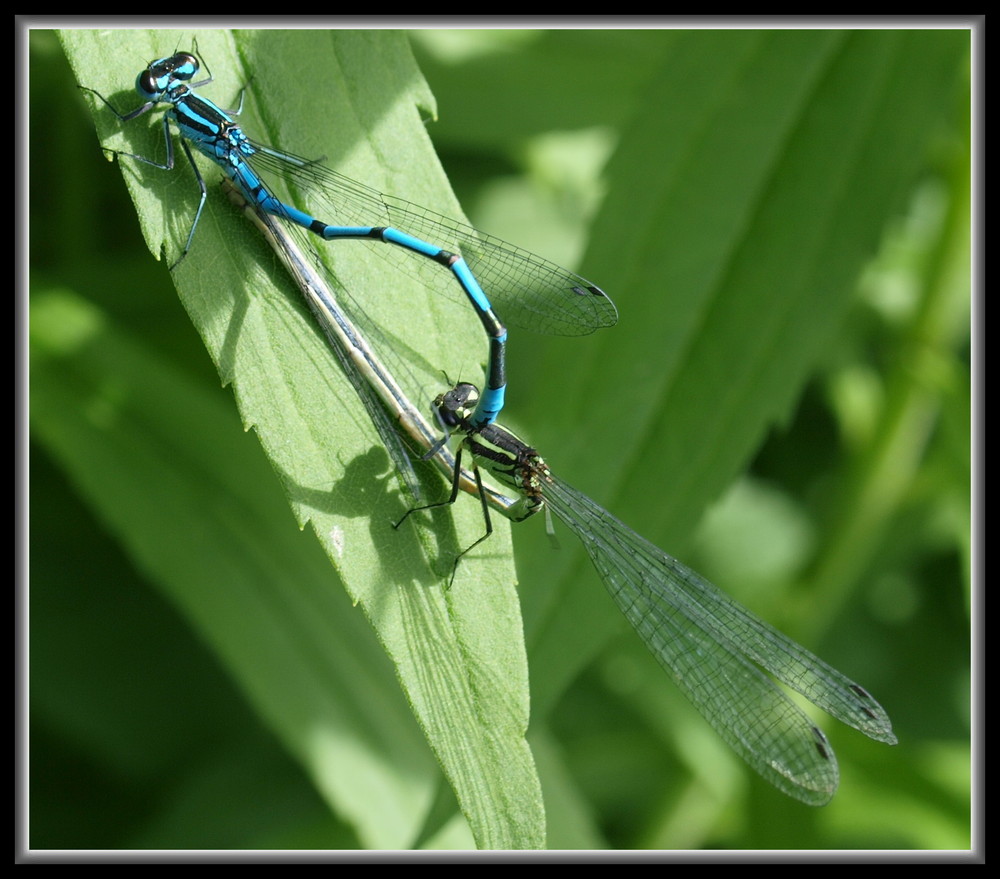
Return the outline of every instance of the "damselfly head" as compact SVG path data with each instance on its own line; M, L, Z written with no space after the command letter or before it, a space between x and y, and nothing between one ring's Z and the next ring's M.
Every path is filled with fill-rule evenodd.
M167 58L159 59L153 62L137 76L135 87L139 95L155 102L161 100L163 96L173 85L190 81L198 71L200 66L198 59L192 53L180 52Z

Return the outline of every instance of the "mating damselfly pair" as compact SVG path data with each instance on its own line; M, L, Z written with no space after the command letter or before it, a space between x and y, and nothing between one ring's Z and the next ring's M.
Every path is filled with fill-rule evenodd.
M290 270L335 346L345 332L356 340L341 343L340 358L399 467L408 460L397 442L401 430L420 453L432 455L443 474L453 482L452 501L462 488L491 501L492 508L516 520L547 507L580 538L616 603L659 661L725 740L774 786L806 802L820 804L832 797L838 778L836 759L823 733L761 669L848 724L881 741L895 742L886 713L864 690L743 608L557 477L537 452L494 422L506 389L504 320L533 329L578 334L615 323L615 307L597 286L532 254L349 180L319 164L251 141L228 113L194 91L212 79L196 80L201 64L196 54L183 52L152 62L137 78L136 86L145 103L125 114L111 107L124 123L164 104L170 106L163 122L168 157L161 163L139 155L132 158L166 169L173 168L171 118L176 123L203 194L180 258L190 249L207 192L188 143L217 163L255 213L255 217ZM458 290L480 318L489 339L486 394L465 382L436 398L438 421L459 436L458 453L452 458L434 434L441 429L417 421L418 410L391 382L391 373L348 325L337 299L335 283L288 233L295 228L307 229L317 239L367 238L404 250L429 266L419 273L438 291ZM258 167L300 184L310 201L308 213L275 198ZM486 493L477 473L483 468L516 497ZM463 451L475 465L471 473L460 468Z

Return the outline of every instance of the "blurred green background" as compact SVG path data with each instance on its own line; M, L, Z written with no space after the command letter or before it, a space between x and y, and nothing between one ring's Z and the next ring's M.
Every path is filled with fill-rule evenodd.
M586 273L613 295L621 323L595 340L512 339L509 422L568 480L873 692L891 715L900 744L890 749L820 717L841 762L841 789L829 807L811 810L771 790L722 745L626 628L569 534L555 551L536 522L516 527L514 541L530 677L532 750L544 796L548 847L640 849L963 849L970 846L970 462L969 34L942 32L429 31L410 34L415 55L437 102L437 119L426 124L456 194L474 224ZM385 802L377 789L329 792L248 694L258 685L219 660L217 644L175 605L74 467L71 438L35 421L35 375L76 320L99 320L173 370L229 427L205 437L191 413L190 440L267 483L267 468L177 300L170 274L145 248L118 166L106 162L55 33L36 30L30 36L30 303L33 308L30 471L30 844L35 849L449 847L473 844L428 751L412 813L390 834L362 823ZM276 523L322 576L323 556L293 525L276 479L269 490ZM405 705L373 637L370 654L388 717ZM114 504L141 516L145 487L123 478ZM121 59L122 90L149 58ZM164 33L163 55L187 44L186 34ZM83 418L100 425L102 412L80 396ZM195 404L180 390L169 404L180 414ZM165 187L195 186L184 168ZM36 326L49 347L38 353Z

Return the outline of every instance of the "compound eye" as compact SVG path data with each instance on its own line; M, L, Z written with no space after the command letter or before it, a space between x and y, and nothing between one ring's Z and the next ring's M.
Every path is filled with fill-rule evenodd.
M170 59L170 69L174 74L176 78L186 81L192 79L199 69L199 63L197 58L191 53L178 53Z
M161 92L158 80L151 69L147 68L137 76L135 87L139 93L149 97L153 97Z
M441 420L446 427L453 428L459 426L460 422L460 418L455 410L444 408L442 408L439 412Z

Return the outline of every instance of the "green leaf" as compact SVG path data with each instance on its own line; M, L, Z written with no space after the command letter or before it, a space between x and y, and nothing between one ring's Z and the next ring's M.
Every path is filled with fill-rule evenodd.
M479 505L470 502L394 530L407 505L396 492L374 430L290 285L251 228L216 190L217 170L199 160L210 194L190 253L172 274L178 291L224 382L233 388L244 425L255 430L301 525L310 525L331 561L322 589L344 589L369 620L452 787L480 848L537 848L544 840L540 793L524 734L527 723L527 688L519 609L505 528L447 584L453 558L483 530ZM210 32L184 35L210 66L215 81L203 88L222 106L238 105L241 84L251 82L241 123L262 140L310 155L322 155L346 173L455 214L457 210L422 129L420 110L431 102L402 36L390 33L255 31L243 33ZM252 661L256 634L234 626L237 597L220 588L217 576L173 575L148 562L169 594L201 627L256 704L342 813L357 820L362 839L381 848L413 845L424 817L411 799L405 831L390 838L378 824L381 797L365 786L347 783L333 794L322 779L349 767L331 765L302 739L320 743L326 738L313 684L303 681L296 661L312 655L325 608L294 609L302 585L293 576L279 588L280 569L272 571L267 606L286 607L308 634L290 623L281 636L292 656L285 661ZM422 301L416 285L405 285L363 247L347 244L337 270L361 308L435 368L457 376L479 364L481 341L473 322L439 318L439 303ZM175 261L194 215L199 193L181 152L171 173L122 157L123 174L130 185L151 250ZM81 83L101 91L121 111L137 104L121 87L144 63L175 50L156 32L65 32L62 37ZM123 125L99 102L92 102L103 146L162 160L165 152L158 112ZM122 498L103 494L100 483L87 483L90 500L114 520L121 539L141 556L159 530L136 507L125 517L111 515ZM252 531L240 547L216 546L219 530L205 526L198 544L201 552L226 554L256 547L253 563L271 568L269 533ZM85 444L73 444L59 456L74 473L85 468ZM208 453L214 444L194 420L181 437ZM174 499L178 517L191 498L183 493ZM338 675L337 662L323 661L324 675ZM202 481L212 465L204 462L191 479ZM444 382L438 372L425 390L432 394ZM127 481L141 486L149 473L131 473ZM229 485L229 503L241 506L240 492ZM302 71L309 70L314 88L303 90ZM121 59L134 59L126 79ZM397 765L403 788L410 772ZM197 522L199 503L186 513Z

